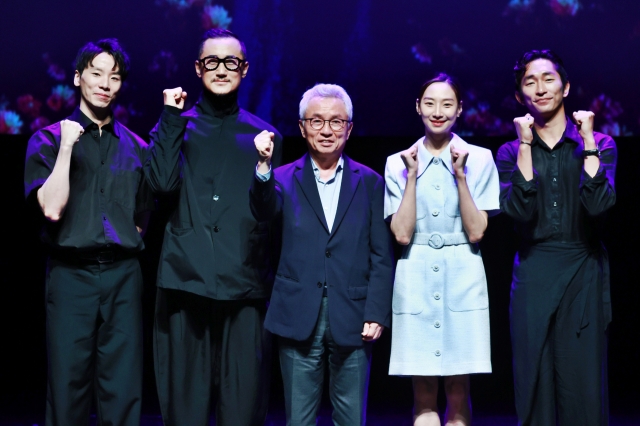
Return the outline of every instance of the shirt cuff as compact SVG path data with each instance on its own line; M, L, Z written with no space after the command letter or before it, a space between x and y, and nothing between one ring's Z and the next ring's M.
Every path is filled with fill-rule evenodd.
M180 116L182 112L182 109L172 106L168 105L164 105L164 111L169 113L173 115Z
M521 189L524 193L536 192L538 183L538 175L535 169L533 169L533 178L529 181L526 180L522 173L517 165L516 165L511 175L511 184Z
M592 178L583 168L581 176L580 187L581 188L584 186L597 186L603 183L607 180L603 165L601 163L595 175Z
M266 182L270 179L271 175L271 166L269 166L269 170L266 174L262 174L258 171L258 167L256 164L256 170L255 172L256 178L262 182Z

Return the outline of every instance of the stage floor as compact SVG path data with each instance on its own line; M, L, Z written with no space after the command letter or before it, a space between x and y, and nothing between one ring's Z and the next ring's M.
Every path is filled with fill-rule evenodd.
M382 411L378 409L370 409L367 421L367 426L412 426L411 417L411 412L386 411ZM475 412L473 419L473 426L517 426L517 421L515 415L483 413ZM636 426L640 425L640 419L636 416L619 416L612 416L610 420L610 426ZM285 413L271 410L263 426L285 426ZM24 420L17 419L13 421L0 421L0 426L41 426L45 423L40 423L34 422L32 418L25 417ZM142 415L141 426L163 426L160 415ZM332 426L331 413L328 408L323 408L318 419L317 426ZM95 426L97 423L95 417L92 417L91 426ZM215 426L215 420L213 418L209 426Z

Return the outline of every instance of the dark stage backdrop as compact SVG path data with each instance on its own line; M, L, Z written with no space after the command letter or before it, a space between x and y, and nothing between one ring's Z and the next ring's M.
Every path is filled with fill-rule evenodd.
M79 99L73 85L73 61L78 48L89 40L117 36L131 55L132 71L116 107L116 115L138 133L146 134L158 118L164 88L182 86L189 94L189 103L196 99L200 89L193 69L199 38L206 27L228 27L246 41L250 68L241 90L241 105L274 125L285 135L297 135L297 104L304 91L317 82L342 84L353 98L355 107L355 136L411 135L422 131L415 117L414 103L418 86L440 70L458 76L466 90L460 132L464 135L504 135L512 132L512 117L524 114L514 99L511 69L524 50L552 48L564 58L572 84L568 104L570 109L591 109L597 113L596 128L612 135L640 135L640 84L640 2L636 0L420 0L326 0L319 2L272 0L111 0L107 2L92 0L3 0L0 5L0 133L28 133L66 116Z
M44 288L45 260L43 248L38 239L39 212L27 211L23 198L23 164L27 137L2 135L0 141L4 153L0 171L3 193L1 216L3 249L0 258L0 285L3 290L0 300L0 424L33 424L43 421L46 390L45 318ZM636 239L640 233L637 211L636 159L640 157L640 138L616 138L619 149L617 184L618 202L607 215L604 239L611 258L613 321L610 328L609 365L611 407L614 414L630 416L640 421L638 380L640 376L639 313L640 287L638 283L638 251ZM489 285L493 374L472 376L472 393L474 408L477 412L514 413L509 328L509 297L512 263L517 244L510 219L503 214L490 219L489 227L481 245ZM156 266L161 247L168 200L160 200L161 209L153 216L146 238L147 249L141 256L145 279L144 304L145 357L143 410L147 414L159 414L153 373L152 336ZM386 330L381 340L375 344L369 396L369 412L396 410L410 416L412 400L410 379L387 376L391 334ZM347 142L346 154L383 174L387 156L409 146L415 139L404 137L353 138ZM282 386L277 358L274 358L271 391L271 406L283 411ZM306 149L304 139L285 137L284 162L296 160ZM507 138L476 138L467 139L495 151ZM30 423L9 422L16 418Z

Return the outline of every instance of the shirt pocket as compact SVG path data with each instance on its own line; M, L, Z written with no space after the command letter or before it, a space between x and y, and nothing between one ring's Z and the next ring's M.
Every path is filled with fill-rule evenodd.
M479 251L474 252L473 246L467 244L455 246L456 251L463 255L445 259L446 276L445 297L449 310L459 312L488 309L488 295L486 277L483 263Z
M393 314L407 314L416 315L421 313L425 307L421 296L426 278L425 263L421 260L417 260L399 259L397 265L393 292L392 307Z

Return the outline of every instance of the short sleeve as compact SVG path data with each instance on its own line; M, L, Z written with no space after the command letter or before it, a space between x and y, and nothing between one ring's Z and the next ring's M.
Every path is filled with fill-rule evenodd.
M403 191L398 182L397 170L395 170L393 157L388 157L385 168L385 185L384 208L384 216L385 220L389 221L391 216L397 212L402 201Z
M40 188L48 178L52 172L55 165L59 148L59 138L56 140L55 134L59 135L59 122L45 129L37 132L29 139L25 160L24 184L25 198L29 198L33 192Z
M499 175L490 150L483 150L483 154L479 169L479 174L474 188L473 199L478 210L486 211L490 217L500 212L500 201L499 203L500 190Z

